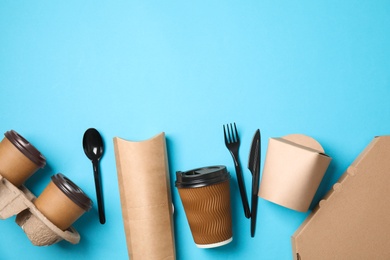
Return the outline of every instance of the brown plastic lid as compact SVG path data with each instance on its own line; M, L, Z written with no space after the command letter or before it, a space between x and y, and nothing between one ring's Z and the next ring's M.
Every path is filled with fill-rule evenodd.
M34 163L39 167L42 168L46 165L46 160L44 156L32 145L23 137L15 131L13 130L9 130L11 131L8 131L4 134L7 139L21 152Z
M69 179L59 172L58 174L52 176L51 179L56 186L70 199L81 208L86 211L90 210L92 206L92 200L74 183Z

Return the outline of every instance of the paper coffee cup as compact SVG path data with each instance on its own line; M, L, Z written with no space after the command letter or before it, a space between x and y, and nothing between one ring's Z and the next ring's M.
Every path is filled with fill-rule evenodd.
M180 196L192 234L194 240L196 245L201 248L211 248L224 245L232 241L232 223L230 197L230 175L227 171L225 166L209 166L211 167L200 168L184 172L176 172L177 179L175 184L178 189Z
M10 182L17 187L21 186L26 180L40 168L44 167L46 163L45 157L32 145L24 138L15 131L11 130L6 132L4 137L0 144L0 174Z
M40 212L55 225L62 230L65 230L71 226L81 215L92 207L92 202L88 196L75 184L61 173L59 173L51 177L51 181L38 198L34 202L35 205Z

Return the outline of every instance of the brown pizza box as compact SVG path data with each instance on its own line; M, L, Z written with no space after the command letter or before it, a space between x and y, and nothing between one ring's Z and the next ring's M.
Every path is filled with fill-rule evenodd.
M390 259L390 202L389 198L390 192L390 136L380 136L375 138L356 159L320 203L299 228L292 237L293 258L303 260L338 259L342 260L349 259Z

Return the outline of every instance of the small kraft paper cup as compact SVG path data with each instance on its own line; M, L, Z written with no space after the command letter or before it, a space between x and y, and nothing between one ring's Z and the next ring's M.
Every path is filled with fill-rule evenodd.
M295 134L277 138L270 138L268 147L258 196L272 202L297 211L304 212L308 210L320 183L331 161L330 157L324 153L322 146L314 139L308 136L300 134Z
M195 244L200 248L210 248L222 246L231 242L233 238L232 229L231 207L230 198L230 175L227 171L225 166L211 166L183 172L178 171L176 174L177 178L175 184L178 189Z
M41 194L34 202L35 205L40 212L49 220L61 230L67 230L78 218L92 207L92 201L76 184L62 174L59 173L51 177L51 182L49 183Z
M40 168L43 168L46 164L46 160L44 156L32 145L24 138L14 130L10 130L5 133L5 136L0 143L0 174L10 182L17 187L19 187Z

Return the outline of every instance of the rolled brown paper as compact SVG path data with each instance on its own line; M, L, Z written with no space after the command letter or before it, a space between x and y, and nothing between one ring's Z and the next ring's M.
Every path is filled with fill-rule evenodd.
M81 215L92 207L92 202L79 187L70 180L61 174L52 175L51 181L38 198L34 202L35 205L42 214L61 230L65 230L71 226Z
M114 145L122 211L129 258L133 260L143 259L154 260L166 260L175 259L175 247L173 225L173 213L170 186L168 164L168 158L166 148L165 134L161 133L156 136L148 140L137 142L129 141L116 137L114 139Z
M32 145L28 141L15 131L11 130L6 132L4 137L0 144L0 174L10 182L17 187L21 186L26 180L40 168L44 167L46 163L45 157Z
M331 158L325 154L321 145L314 139L308 136L298 134L294 134L279 138L270 138L265 161L259 192L259 196L267 200L291 209L303 212L307 211L323 177L329 165Z

